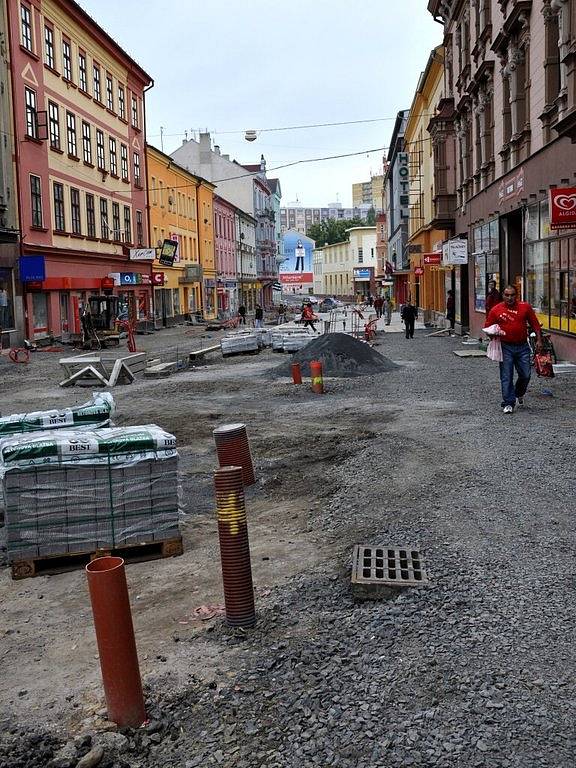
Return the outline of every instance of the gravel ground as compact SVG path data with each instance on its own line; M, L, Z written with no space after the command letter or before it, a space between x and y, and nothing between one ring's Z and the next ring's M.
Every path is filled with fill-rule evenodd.
M460 341L417 334L412 342L395 333L380 337L378 349L402 367L376 376L328 381L323 398L269 375L278 355L234 358L163 382L147 382L116 390L127 424L139 416L176 431L182 455L184 488L193 502L184 528L198 542L213 520L208 449L212 426L241 418L249 424L260 483L247 497L259 622L253 631L230 630L217 617L199 626L165 630L171 647L144 665L150 724L139 730L115 734L99 713L91 715L85 698L73 689L74 704L60 697L41 716L11 689L0 694L0 768L70 768L94 747L107 768L287 768L291 766L493 768L572 768L576 764L574 617L576 607L573 524L574 379L567 375L550 383L533 379L525 408L506 418L500 412L497 366L486 359L460 359L451 354ZM409 545L424 552L430 583L389 600L355 603L350 590L351 551L355 543ZM3 414L27 397L55 364L43 361L32 384L20 370L2 384ZM39 641L56 642L57 608L35 631ZM0 645L0 675L7 664L19 666L19 655L10 655L13 625ZM60 577L26 581L26 588L47 593ZM22 604L0 613L0 623L22 617ZM10 597L18 587L2 575L0 597ZM215 595L218 589L217 561L213 558ZM72 705L82 716L70 718ZM13 376L23 376L18 389Z

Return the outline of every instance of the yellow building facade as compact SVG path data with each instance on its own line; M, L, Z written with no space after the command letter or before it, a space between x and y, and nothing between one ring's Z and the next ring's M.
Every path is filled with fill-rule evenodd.
M406 150L409 154L410 172L410 198L408 239L410 258L409 291L413 301L423 310L424 317L430 319L445 312L446 290L452 278L448 268L443 268L439 262L442 248L442 242L450 236L449 232L434 227L434 199L435 193L433 144L428 128L431 118L444 95L444 46L439 46L432 50L425 69L420 77L411 107L405 133Z
M158 250L154 265L155 320L158 327L173 325L191 315L199 313L207 319L216 318L216 277L213 230L213 199L214 185L179 166L170 157L151 145L147 145L146 152L148 177L150 229L151 246ZM171 240L179 243L173 266L162 265L159 261L160 249L164 240Z

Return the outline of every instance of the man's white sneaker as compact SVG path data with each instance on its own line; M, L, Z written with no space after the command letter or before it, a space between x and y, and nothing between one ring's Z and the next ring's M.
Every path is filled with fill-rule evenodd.
M503 412L505 414L512 414L514 410L513 406L511 405L506 405L505 407L504 405Z

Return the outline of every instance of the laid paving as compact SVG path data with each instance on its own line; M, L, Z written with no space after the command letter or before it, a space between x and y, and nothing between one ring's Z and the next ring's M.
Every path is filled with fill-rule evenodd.
M401 365L387 373L350 379L329 379L323 397L269 375L279 359L272 353L215 363L162 382L140 382L117 390L121 416L128 424L156 412L158 424L176 433L182 449L183 485L192 503L184 527L190 551L174 561L129 569L150 723L137 731L107 734L97 671L90 670L95 652L80 576L70 575L33 580L16 587L4 571L0 580L0 677L0 768L72 768L92 749L104 749L100 765L109 768L260 768L388 766L394 768L573 768L576 745L576 663L573 639L576 610L576 550L573 521L574 377L532 381L524 408L505 418L500 411L497 366L485 358L458 359L452 352L463 348L458 338L428 338L419 330L412 341L398 333L380 335L377 350ZM220 602L211 495L211 428L238 419L248 422L259 482L247 497L258 620L255 630L227 629L217 609L207 621L190 621L192 606ZM384 601L356 603L349 582L354 544L409 546L423 553L429 583ZM22 378L20 391L3 389L3 412L31 397ZM70 644L85 644L87 652L78 662ZM49 380L49 364L36 374Z

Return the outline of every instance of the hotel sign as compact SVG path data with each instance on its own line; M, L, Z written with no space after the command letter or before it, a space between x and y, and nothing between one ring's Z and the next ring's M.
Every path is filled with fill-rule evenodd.
M550 230L569 229L576 228L576 187L563 187L550 190Z

